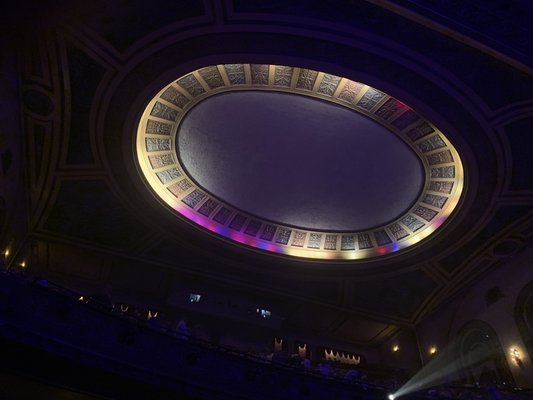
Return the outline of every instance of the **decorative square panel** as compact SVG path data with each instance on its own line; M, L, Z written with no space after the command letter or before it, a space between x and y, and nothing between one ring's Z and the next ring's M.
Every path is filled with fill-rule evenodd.
M224 82L217 67L215 66L209 66L198 71L200 76L202 77L209 87L210 89L214 89L220 87L225 86Z
M318 72L313 70L307 69L301 69L298 78L296 86L298 89L312 90L314 86L314 84L318 75Z
M156 173L162 184L165 184L181 176L181 174L177 168L173 168L159 172Z
M430 175L431 173L431 178L454 178L455 176L455 166L449 166L445 167L431 168Z
M208 199L208 200L204 202L198 211L199 213L208 217L209 217L219 204L216 200L212 199Z
M182 200L183 203L194 209L202 200L206 198L206 194L196 189L195 189L184 198Z
M450 194L452 190L453 186L453 182L449 181L431 181L429 186L429 190L434 191Z
M405 217L401 219L401 222L408 227L411 231L415 232L416 231L425 225L425 224L420 221L414 217L410 215L406 215Z
M175 105L180 108L183 108L190 100L176 89L174 87L170 87L164 91L161 96L163 99Z
M178 85L188 92L191 96L195 97L205 92L205 91L201 85L193 74L188 74L182 78L177 81Z
M275 68L274 85L277 86L281 86L290 87L293 72L294 68L293 67L283 66L276 66Z
M249 235L252 236L256 236L260 229L262 224L261 222L254 220L250 220L244 232L244 233Z
M164 119L174 122L175 122L176 119L179 113L178 111L167 106L159 102L156 102L150 114L150 115Z
M362 97L356 105L368 111L372 109L375 105L385 97L384 93L378 90L371 88L369 88Z
M274 237L277 227L274 225L265 225L260 237L262 240L271 241Z
M439 208L442 208L446 202L447 201L447 197L436 195L430 194L426 194L423 199L423 202Z
M338 235L327 234L325 238L325 242L324 247L325 250L336 250L338 238Z
M289 229L281 228L280 226L277 231L275 242L282 244L287 245L288 242L292 231Z
M269 65L259 64L251 64L251 68L252 84L257 85L268 85Z
M389 229L394 237L395 240L397 241L403 238L408 236L410 234L406 231L405 231L401 225L397 223L394 223L389 226Z
M353 81L347 80L340 93L338 97L338 98L347 102L351 104L355 99L361 90L363 86L364 85Z
M172 154L165 154L161 155L156 155L150 156L148 157L151 165L154 169L163 167L164 166L170 165L174 164L174 159Z
M151 134L170 135L172 127L173 126L165 123L152 120L149 119L147 123L146 134Z
M421 142L417 145L419 149L423 152L427 152L433 150L444 147L446 147L446 144L439 135L435 135Z
M415 141L436 131L425 121L419 125L414 128L413 128L407 132L407 136L413 141Z
M243 64L225 64L224 67L229 80L232 85L237 85L244 84L246 83L245 78L245 73Z
M407 107L395 99L391 98L389 98L374 114L386 120L399 111L405 108Z
M306 236L306 232L296 231L294 231L294 233L291 245L294 246L299 247L303 247L305 240Z
M358 234L357 237L358 237L359 249L365 249L372 248L373 246L370 236L371 235L364 233L366 234Z
M377 243L379 247L380 246L386 245L392 243L392 241L385 231L386 230L377 230L379 231L374 231L373 233Z
M178 197L192 187L192 184L186 179L184 179L180 181L169 186L168 189L170 192L174 194L174 196Z
M433 154L427 156L428 163L431 165L441 164L445 163L449 163L453 162L453 158L450 151L449 150L446 150Z
M354 250L355 250L355 236L353 235L342 235L341 242L341 250L345 251Z
M170 139L150 138L146 138L145 140L146 148L148 152L157 151L166 151L171 150L171 148Z
M421 217L427 221L430 221L439 213L435 211L419 205L414 208L413 213Z
M225 224L228 219L232 213L232 210L228 208L224 207L222 207L216 214L213 220L219 223L220 224Z
M229 228L239 231L241 230L244 225L245 221L246 221L247 217L241 214L236 214L229 225Z
M310 233L310 236L307 247L310 248L315 249L319 249L321 246L322 235L317 233Z
M397 118L392 121L391 124L395 127L400 130L403 130L417 121L421 119L420 118L413 110L408 110L402 114Z
M318 92L327 95L332 96L334 93L341 78L337 76L329 74L324 74L321 82L318 89Z

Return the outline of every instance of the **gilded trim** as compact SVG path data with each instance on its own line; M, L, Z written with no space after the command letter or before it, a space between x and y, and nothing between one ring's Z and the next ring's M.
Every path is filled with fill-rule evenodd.
M213 232L239 243L270 252L306 258L347 260L362 259L384 255L412 246L432 234L450 215L458 204L464 185L464 171L458 152L442 132L410 107L383 92L364 84L323 72L294 67L260 64L226 64L210 66L188 73L165 87L149 102L138 125L136 145L137 159L144 176L156 194L180 215ZM210 96L223 92L238 90L262 90L294 93L321 99L341 105L375 120L397 135L417 154L424 168L425 184L418 199L410 209L387 225L370 230L351 232L311 231L268 221L242 211L220 200L195 183L187 174L176 155L176 134L181 121L191 107Z

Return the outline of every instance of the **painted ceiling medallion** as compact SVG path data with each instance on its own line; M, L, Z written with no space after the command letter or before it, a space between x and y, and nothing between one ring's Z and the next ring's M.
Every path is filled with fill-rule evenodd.
M226 64L206 67L187 74L162 89L146 108L139 123L136 143L138 162L145 177L158 196L182 216L207 229L233 241L270 252L308 258L350 260L380 256L408 247L427 237L439 227L457 206L463 187L463 167L458 153L443 133L405 104L372 87L337 76L303 68L257 64ZM318 170L318 179L306 179ZM276 125L280 120L288 126Z

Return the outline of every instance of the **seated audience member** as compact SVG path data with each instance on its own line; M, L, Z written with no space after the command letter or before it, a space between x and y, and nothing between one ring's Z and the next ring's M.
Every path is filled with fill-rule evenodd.
M352 382L358 380L360 375L358 371L354 369L350 369L343 378L347 380Z
M183 319L182 319L178 322L177 327L178 338L183 339L188 339L189 335L189 330L186 321Z
M323 362L318 365L319 372L324 376L331 376L332 370L332 369L329 363L325 362Z
M148 319L147 323L150 328L155 329L160 329L161 327L160 321L161 322L160 318L156 315Z

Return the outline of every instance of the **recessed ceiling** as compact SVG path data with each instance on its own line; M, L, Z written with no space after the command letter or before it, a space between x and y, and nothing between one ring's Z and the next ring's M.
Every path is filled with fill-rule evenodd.
M137 150L139 165L152 190L181 216L228 239L267 251L301 257L331 259L357 259L379 256L408 247L433 233L456 207L463 188L463 171L459 154L441 131L405 104L376 89L364 84L326 73L294 67L250 64L227 64L203 68L185 75L162 89L146 108L138 127Z
M360 231L384 225L406 211L416 201L424 182L422 166L416 154L400 139L380 124L347 108L332 103L295 94L259 91L240 91L224 93L206 98L187 113L179 126L176 144L179 159L188 174L198 185L227 203L250 214L279 224L296 226L307 230ZM390 193L396 193L393 202Z

